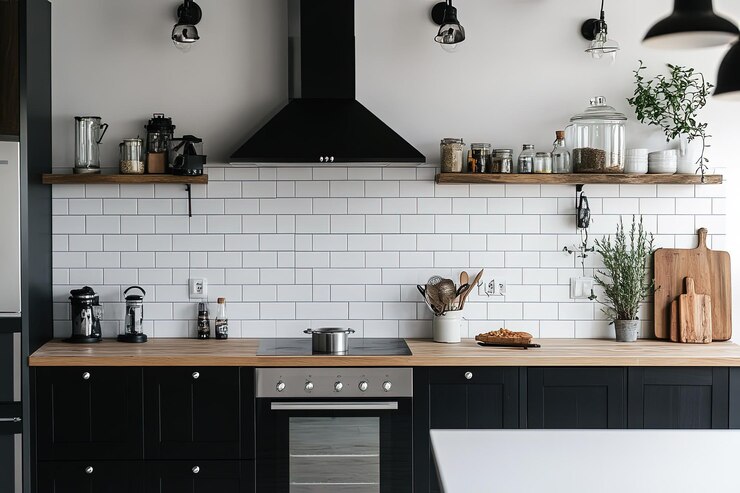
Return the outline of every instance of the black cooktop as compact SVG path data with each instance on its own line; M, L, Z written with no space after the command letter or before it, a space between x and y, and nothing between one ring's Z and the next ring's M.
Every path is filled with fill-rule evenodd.
M341 356L400 356L412 354L404 339L396 338L349 338L349 351ZM308 338L281 338L261 339L257 355L262 356L304 356L315 355L312 351L312 339Z

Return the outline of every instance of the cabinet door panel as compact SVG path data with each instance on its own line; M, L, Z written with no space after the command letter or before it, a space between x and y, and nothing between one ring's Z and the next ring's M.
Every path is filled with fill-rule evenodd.
M38 493L140 493L143 489L142 465L137 462L95 462L40 462L38 469Z
M529 368L528 373L527 391L528 395L527 424L529 428L562 429L597 429L622 428L626 427L624 370L620 368Z
M211 459L215 460L238 459L240 435L239 368L145 368L146 459Z
M221 461L180 461L178 462L150 462L146 464L146 493L251 493L253 489L253 462Z
M142 445L143 439L141 370L137 368L38 368L36 392L37 398L38 454L41 460L134 460L142 458Z
M727 368L629 368L629 428L662 429L725 429L729 427L728 406L729 373Z

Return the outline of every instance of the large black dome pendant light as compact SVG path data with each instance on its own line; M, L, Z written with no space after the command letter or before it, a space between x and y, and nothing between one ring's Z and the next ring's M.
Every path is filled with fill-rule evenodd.
M740 42L736 42L732 47L725 57L720 66L714 96L723 99L740 101Z
M648 32L642 43L647 46L662 49L690 49L723 46L736 40L740 34L737 26L732 22L716 14L713 9L712 0L674 0L674 10L672 14L656 23Z

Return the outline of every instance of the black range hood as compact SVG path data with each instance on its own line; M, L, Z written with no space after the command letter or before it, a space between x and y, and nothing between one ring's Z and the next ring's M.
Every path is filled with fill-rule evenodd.
M338 164L361 163L385 165L395 163L425 163L425 157L409 143L355 99L355 67L354 0L289 0L290 102L230 157L230 164L293 163L319 164L323 163Z

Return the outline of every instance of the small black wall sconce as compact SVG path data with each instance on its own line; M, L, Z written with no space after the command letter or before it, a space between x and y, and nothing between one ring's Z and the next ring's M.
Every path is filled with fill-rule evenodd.
M194 43L200 39L196 25L202 20L202 11L198 4L191 0L185 0L177 9L177 22L173 28L171 38L177 48L184 51L188 51Z

